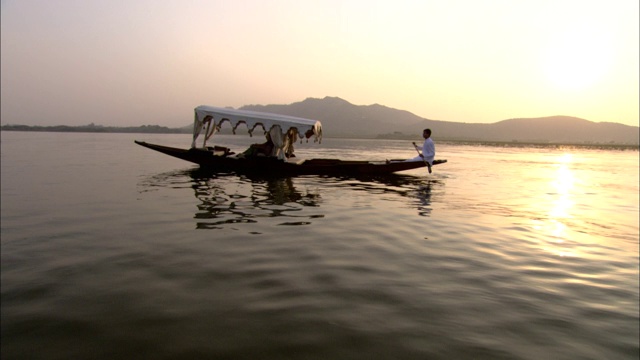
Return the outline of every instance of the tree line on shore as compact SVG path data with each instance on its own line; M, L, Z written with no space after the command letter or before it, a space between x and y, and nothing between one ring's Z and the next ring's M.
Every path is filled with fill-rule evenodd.
M181 128L172 128L156 125L147 125L128 127L117 127L88 124L90 125L78 126L57 125L55 126L39 126L17 125L4 125L0 127L0 130L5 131L30 131L53 132L79 132L102 133L145 133L170 134L191 133L191 129Z

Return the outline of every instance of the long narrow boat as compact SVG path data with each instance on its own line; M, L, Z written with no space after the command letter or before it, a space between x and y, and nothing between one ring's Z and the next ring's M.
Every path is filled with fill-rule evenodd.
M333 159L302 159L286 156L293 152L293 145L298 139L313 138L314 142L320 143L322 139L322 126L319 121L276 114L222 108L207 106L200 106L195 109L193 140L190 149L183 149L158 145L136 140L136 144L201 166L216 171L228 171L273 174L301 175L305 174L330 175L379 175L425 167L424 161L385 160L381 161L356 161ZM234 135L239 125L244 124L251 135L259 125L271 139L273 146L269 156L247 156L243 154L234 155L227 147L207 146L207 142L221 127L226 122L231 124ZM204 139L200 147L196 145L196 141L204 132ZM433 165L445 163L447 160L434 160Z

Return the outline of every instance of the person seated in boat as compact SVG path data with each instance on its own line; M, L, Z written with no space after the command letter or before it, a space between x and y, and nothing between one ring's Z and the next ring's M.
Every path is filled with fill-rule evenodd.
M425 139L422 148L422 152L417 156L406 161L423 161L427 162L430 167L433 163L435 156L435 146L431 138L431 133L432 133L431 129L423 129L423 138Z
M229 156L235 154L235 153L231 151L228 147L219 146L215 145L216 146L207 146L207 149L217 155L224 156Z
M266 133L266 142L261 144L253 144L246 150L241 154L245 157L262 156L272 156L274 145L270 136L269 133Z
M286 158L293 158L297 156L294 153L294 149L293 144L297 139L298 138L292 136L292 140L289 142L288 146L285 151L285 154ZM313 137L314 131L312 130L307 130L304 135L306 139L309 139L312 135Z

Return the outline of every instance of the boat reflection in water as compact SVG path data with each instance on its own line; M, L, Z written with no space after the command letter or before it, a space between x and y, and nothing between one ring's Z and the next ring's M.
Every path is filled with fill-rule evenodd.
M291 177L262 177L257 178L228 174L219 174L200 169L189 172L196 198L200 201L196 215L198 229L219 229L229 224L248 223L256 223L260 219L276 218L280 221L283 217L290 221L280 222L275 225L309 225L312 219L325 216L312 211L304 210L308 208L317 208L321 196L315 191L297 189Z
M420 216L430 216L432 210L431 206L432 188L436 188L439 186L443 185L443 183L437 180L428 180L418 187L415 193L415 196L418 200L418 208Z
M195 216L197 229L233 229L237 230L245 224L257 224L271 226L287 226L309 225L316 219L323 218L332 207L342 205L335 202L336 195L339 200L354 196L358 196L357 192L363 191L372 206L386 206L388 201L403 201L408 207L417 208L419 216L430 216L433 189L444 185L440 180L426 180L419 177L394 174L383 176L369 177L300 176L296 177L239 175L234 173L221 173L198 168L190 170L172 172L154 175L140 185L149 188L192 188L198 201ZM260 229L254 227L249 233L260 234ZM332 198L325 203L322 194Z

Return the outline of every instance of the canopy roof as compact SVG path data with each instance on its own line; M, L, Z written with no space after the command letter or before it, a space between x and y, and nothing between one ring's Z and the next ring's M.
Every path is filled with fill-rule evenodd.
M215 131L219 131L220 127L225 121L231 124L234 134L239 124L246 124L250 136L257 126L261 126L265 132L269 131L275 126L279 126L283 134L287 133L292 129L302 138L307 131L312 130L315 141L321 140L322 136L322 127L319 121L285 115L243 110L239 110L208 106L199 106L195 108L194 133L194 142L207 122L206 138L209 138Z

